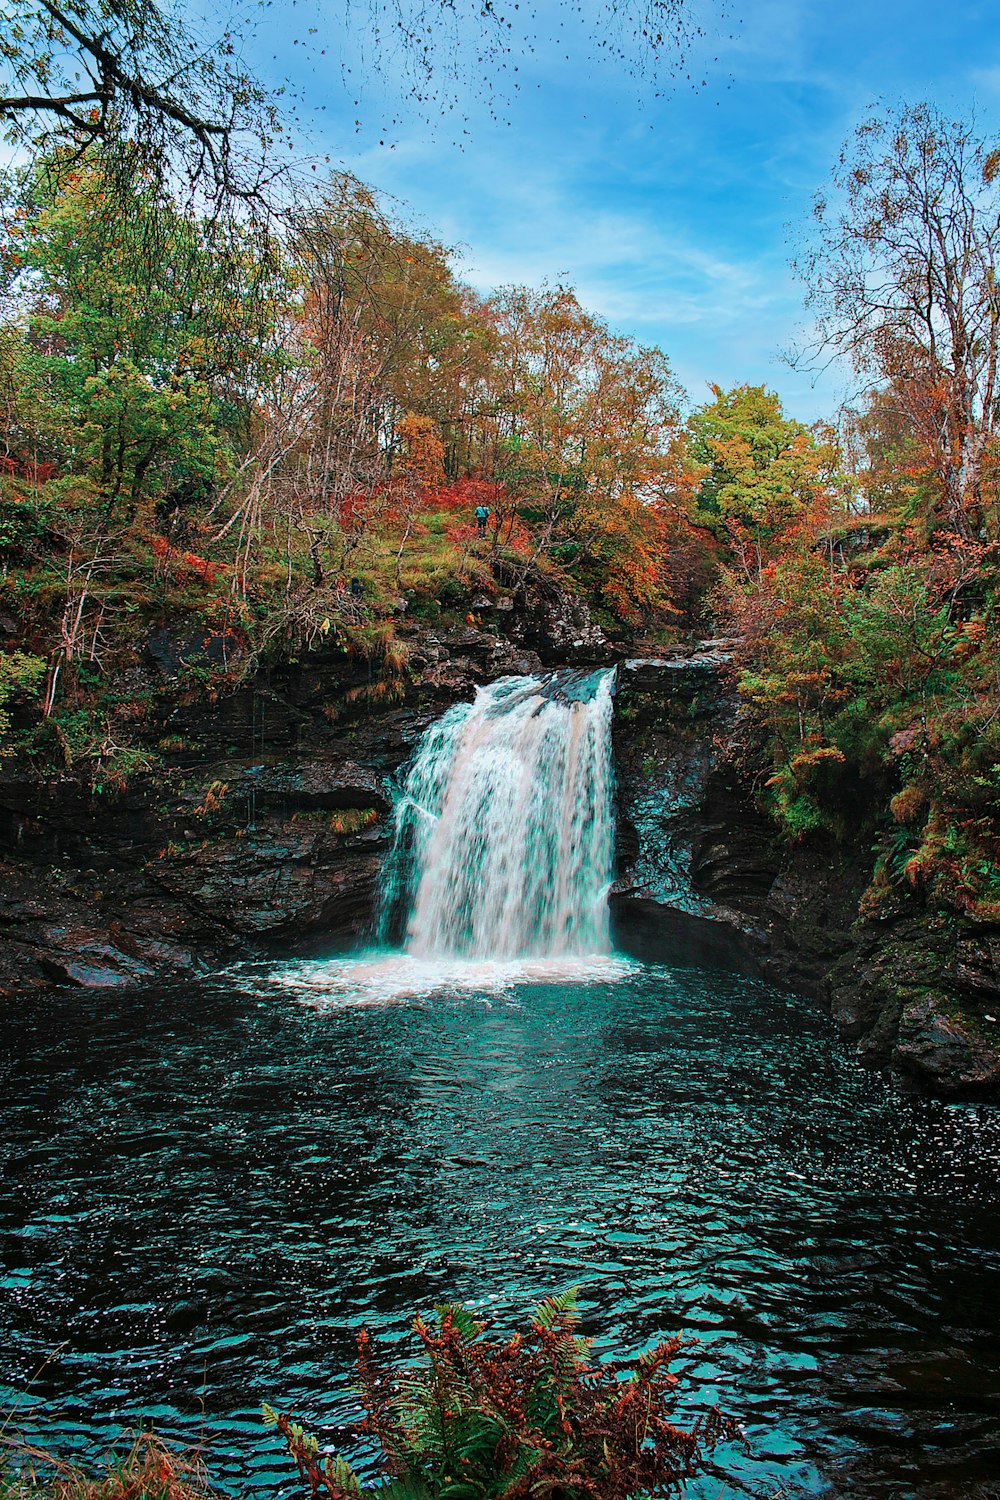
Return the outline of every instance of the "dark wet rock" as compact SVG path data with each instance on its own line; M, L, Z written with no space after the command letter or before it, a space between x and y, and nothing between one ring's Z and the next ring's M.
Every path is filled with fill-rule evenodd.
M647 963L688 965L760 976L762 968L756 946L737 921L720 919L718 915L705 916L656 900L641 892L613 890L610 899L612 933L615 947Z
M907 1002L901 1009L892 1060L899 1070L942 1093L966 1097L980 1093L993 1094L1000 1089L1000 1023L989 1024L989 1029L965 1012L958 1011L951 996L929 993Z
M951 1098L1000 1094L1000 932L954 918L945 922L904 896L887 919L866 922L859 917L860 900L873 872L869 838L840 842L817 835L794 844L782 842L754 799L755 760L745 752L736 698L727 679L725 641L704 650L625 662L620 670L614 735L619 799L618 878L610 900L617 941L639 957L742 968L819 999L864 1063L892 1067L917 1086Z
M471 696L477 683L519 671L524 652L520 645L495 631L471 623L431 631L420 636L411 663L423 671L417 686L439 687L444 683ZM540 664L536 656L527 670L534 670Z
M613 730L619 803L618 875L621 883L671 908L706 913L710 903L698 889L693 874L696 847L702 839L709 784L718 762L716 739L723 721L731 717L731 700L721 676L721 659L688 653L665 658L628 660L619 667Z
M99 989L132 986L140 980L153 978L157 970L130 963L110 946L98 944L98 954L86 948L81 948L79 956L61 958L51 954L44 954L38 959L43 973L58 985L69 985L81 988ZM108 961L102 965L98 960L102 957Z
M326 758L269 764L257 763L224 763L213 767L213 780L226 786L225 796L232 801L249 801L257 808L278 807L286 811L318 810L372 809L383 815L391 805L384 780L371 769L353 761Z
M502 595L493 597L483 595L472 599L471 608L474 614L490 616L496 614L503 615L511 613L514 609L514 601L512 597Z
M855 1042L862 1059L879 1064L890 1061L895 1069L918 1084L940 1095L962 1097L1000 1092L1000 1018L996 932L981 928L973 934L959 922L930 914L916 916L903 904L882 923L855 923L852 948L828 973L830 1011L843 1035Z
M142 902L142 882L131 879L117 897L102 888L109 883L92 872L46 871L6 860L0 861L0 995L10 995L51 983L79 988L101 988L133 985L158 976L195 972L205 963L178 934L185 924L178 914Z
M373 918L384 841L378 832L346 838L333 833L326 821L285 822L274 819L241 833L206 840L188 850L168 851L150 867L149 876L164 893L206 923L221 927L237 938L278 940L327 934L333 939L358 935Z
M613 661L618 654L603 632L592 620L586 601L566 594L543 595L537 593L525 601L512 625L512 632L523 645L536 654L543 666L596 664Z
M653 693L668 697L679 695L697 694L707 687L716 694L719 676L730 660L728 654L720 650L708 650L696 651L690 648L678 647L674 653L642 658L627 659L619 664L619 692L645 694Z
M164 677L173 678L186 666L211 667L228 667L240 659L243 649L236 637L228 633L213 633L202 630L191 631L180 626L163 625L151 634L146 644L146 650L150 659Z
M147 983L152 975L189 973L261 951L293 952L359 937L373 923L390 803L389 784L427 726L458 698L473 696L478 681L540 666L521 643L462 622L415 630L412 662L401 691L386 696L374 670L333 644L279 670L263 670L235 692L214 702L166 689L146 731L159 767L117 795L96 796L72 769L39 777L29 767L0 762L0 995L52 982L77 988ZM187 637L172 631L160 668L169 667L187 648Z

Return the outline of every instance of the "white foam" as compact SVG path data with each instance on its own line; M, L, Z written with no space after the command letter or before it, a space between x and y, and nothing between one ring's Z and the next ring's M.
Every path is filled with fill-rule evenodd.
M519 959L424 959L404 953L382 951L291 964L271 972L273 981L295 992L303 1002L323 1009L417 1001L447 993L480 995L485 999L531 984L592 983L618 980L639 967L633 960L607 953L567 957L527 957Z
M558 959L610 952L607 890L612 878L614 833L611 733L613 669L589 673L504 678L479 688L473 703L455 705L423 735L396 808L394 848L383 873L385 937L390 937L405 914L405 950L423 960L519 960L525 954Z

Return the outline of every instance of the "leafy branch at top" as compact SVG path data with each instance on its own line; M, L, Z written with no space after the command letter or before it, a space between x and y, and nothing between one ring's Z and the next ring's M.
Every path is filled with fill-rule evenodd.
M7 125L8 139L38 148L60 141L81 150L99 141L119 146L142 143L142 165L164 184L182 179L203 192L218 208L231 201L259 202L276 175L268 154L282 128L275 97L241 63L237 47L243 22L217 36L202 35L192 20L168 12L154 0L6 0L7 22L0 46L0 120ZM134 157L125 152L122 165L134 165Z

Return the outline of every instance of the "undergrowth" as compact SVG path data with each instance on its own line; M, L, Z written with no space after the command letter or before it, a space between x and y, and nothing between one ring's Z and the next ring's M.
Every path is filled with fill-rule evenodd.
M14 1438L0 1437L6 1452L0 1451L0 1500L213 1500L208 1476L196 1451L175 1451L153 1433L133 1434L125 1458L110 1461L102 1473L94 1477L38 1448Z
M364 1329L358 1336L357 1386L364 1415L357 1432L366 1445L377 1444L379 1477L366 1483L344 1457L321 1451L320 1442L289 1416L264 1405L264 1418L282 1437L312 1500L609 1500L657 1500L684 1494L690 1481L709 1472L724 1479L709 1457L719 1442L745 1441L737 1423L713 1406L686 1426L678 1421L680 1375L671 1369L693 1346L674 1336L628 1362L592 1364L590 1339L579 1336L576 1289L542 1300L523 1331L498 1341L463 1305L440 1305L428 1320L418 1316L412 1325L422 1350L419 1364L402 1371L390 1371ZM198 1449L177 1451L151 1432L130 1433L124 1457L114 1457L94 1476L0 1429L0 1500L217 1500Z
M379 1444L381 1477L366 1486L344 1457L322 1453L319 1442L289 1416L264 1406L265 1423L278 1429L313 1500L529 1500L645 1500L682 1494L690 1480L704 1473L716 1443L742 1438L737 1424L714 1407L687 1426L677 1425L678 1377L670 1368L690 1346L674 1336L627 1364L591 1364L591 1341L577 1335L576 1289L543 1300L531 1316L526 1330L497 1342L463 1305L440 1305L429 1322L418 1316L412 1326L422 1348L421 1363L394 1376L385 1369L366 1330L358 1334L358 1388L365 1415L358 1434Z

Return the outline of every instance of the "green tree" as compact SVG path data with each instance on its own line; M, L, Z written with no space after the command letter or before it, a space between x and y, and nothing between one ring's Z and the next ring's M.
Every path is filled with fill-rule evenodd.
M66 174L29 173L19 193L9 199L0 256L7 288L8 319L22 330L20 339L3 343L9 384L17 393L13 430L22 431L32 453L91 480L108 515L127 519L142 500L186 487L207 490L229 469L256 392L275 367L275 321L288 284L275 251L262 253L259 240L231 240L219 254L209 228L164 200L154 179L133 191L127 215L117 211L100 152Z
M727 392L713 385L714 400L697 409L689 420L692 459L705 470L696 498L701 511L717 517L743 574L760 578L766 564L778 554L790 530L827 501L837 510L845 485L839 469L837 448L830 433L817 433L784 415L778 395L760 386L742 385Z
M108 185L103 152L96 151L69 172L29 171L8 199L0 257L6 289L6 335L0 342L8 409L7 446L15 467L44 495L48 518L34 589L22 591L52 642L42 710L50 717L68 663L99 662L134 603L122 601L122 580L137 571L149 587L158 530L174 540L203 518L215 490L235 468L254 416L257 396L282 361L274 330L288 296L288 278L276 251L262 255L260 237L228 236L224 253L194 212L183 212L165 200L153 173L142 187L137 174L126 214ZM37 509L34 498L18 510L26 515Z

